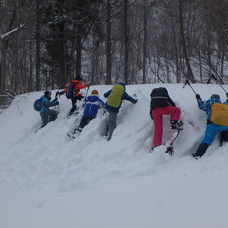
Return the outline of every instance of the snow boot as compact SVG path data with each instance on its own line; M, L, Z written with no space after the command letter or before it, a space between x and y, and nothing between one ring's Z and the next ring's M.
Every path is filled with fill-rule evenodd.
M157 146L152 146L149 152L152 153Z
M183 130L183 123L180 119L179 121L177 120L172 120L170 121L171 125L171 129L182 130Z
M223 131L222 133L221 131L220 138L220 146L223 146L227 141L228 143L228 131Z
M198 148L196 152L197 153L192 154L193 157L197 159L200 157L202 157L205 153L207 149L209 146L207 143L201 143Z

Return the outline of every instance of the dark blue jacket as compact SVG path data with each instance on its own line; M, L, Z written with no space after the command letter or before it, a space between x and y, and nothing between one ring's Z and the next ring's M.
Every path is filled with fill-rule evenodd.
M104 102L96 95L91 95L87 97L86 102L84 105L84 111L83 115L87 117L94 118L96 117L99 107L100 108L105 106Z

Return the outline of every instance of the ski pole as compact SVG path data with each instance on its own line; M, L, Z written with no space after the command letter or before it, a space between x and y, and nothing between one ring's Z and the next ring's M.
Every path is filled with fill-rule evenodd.
M58 98L58 94L60 98L60 96L59 91L57 91L55 95L55 99L57 102ZM57 105L55 106L58 114L59 114L59 105Z
M214 80L217 80L215 76L212 74L211 75L208 80L207 83L208 85L213 77Z
M87 90L85 96L85 100L87 97L90 85L90 83L88 83L87 88Z
M212 77L216 82L217 80L217 79L212 73L209 79L208 78L207 84L209 84ZM221 84L220 82L219 85L223 90L226 94L227 92ZM224 83L221 77L219 76L220 79L223 84L224 84Z
M197 94L191 85L189 81L190 80L186 80L185 84L183 86L184 89L186 85L189 85L192 90L195 94Z

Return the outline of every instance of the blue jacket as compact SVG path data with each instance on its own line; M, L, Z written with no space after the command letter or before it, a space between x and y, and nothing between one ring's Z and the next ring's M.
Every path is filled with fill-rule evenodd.
M206 112L206 113L208 117L208 119L210 119L211 113L211 105L215 103L221 103L221 100L218 98L211 98L205 102L201 99L199 99L197 100L198 106L202 111ZM228 98L225 103L224 101L225 104L228 104Z
M42 98L42 107L40 111L40 113L42 113L46 111L48 109L50 108L48 107L52 107L57 105L54 100L50 101L49 99L44 96L46 95L44 95L40 98Z
M96 117L99 107L100 108L105 106L104 102L96 95L91 95L87 97L86 102L84 105L84 111L83 115L87 117L94 118Z
M107 104L107 103L106 101L105 108L108 110L115 112L119 112L120 106L121 108L122 100L127 100L135 104L136 102L137 104L137 100L128 95L125 91L125 84L123 83L117 83L123 86L124 88L124 92L121 98L121 102L119 106L117 107L113 107ZM107 98L110 94L112 90L107 91L105 94L104 92L104 97Z

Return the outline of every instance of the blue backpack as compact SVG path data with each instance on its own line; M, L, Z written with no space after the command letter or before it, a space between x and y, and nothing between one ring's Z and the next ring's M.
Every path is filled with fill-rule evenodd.
M35 100L33 107L34 107L34 110L39 111L41 110L42 106L42 98L38 98L40 99Z
M72 84L68 86L66 93L66 97L69 99L73 98L74 92L74 85Z

